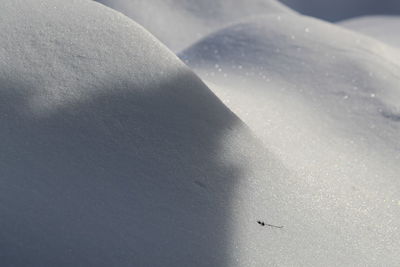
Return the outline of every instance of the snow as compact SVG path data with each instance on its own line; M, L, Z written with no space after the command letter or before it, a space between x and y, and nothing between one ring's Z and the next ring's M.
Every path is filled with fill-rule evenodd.
M63 1L12 0L3 2L0 11L0 71L0 122L1 126L0 195L0 257L2 266L226 266L240 253L235 252L234 226L239 221L238 214L247 216L241 218L253 232L268 231L260 228L256 221L262 219L280 223L272 207L258 212L252 207L255 202L264 203L257 192L251 195L251 201L238 205L245 199L235 198L236 190L250 190L255 182L250 179L257 170L250 167L257 163L271 168L261 171L260 178L269 181L283 176L284 170L253 136L240 120L180 61L144 29L122 15L93 2L81 0Z
M92 0L3 0L0 11L0 266L237 266L397 266L399 261L400 174L400 89L400 51L380 37L343 24L336 25L302 16L273 0L199 0L110 1L106 4L130 16L133 20Z
M95 0L125 14L143 26L158 38L172 50L178 52L192 44L208 34L229 24L246 17L263 14L278 13L291 13L295 12L285 6L274 0L174 0Z
M366 16L364 17L355 18L340 22L339 25L346 28L368 35L379 40L388 44L396 47L400 47L400 39L399 35L400 23L400 18L396 16Z
M395 266L398 259L399 242L398 225L400 217L398 202L400 198L398 174L400 170L398 163L400 159L399 125L400 93L398 88L400 67L399 51L367 37L315 19L292 15L272 16L251 19L232 25L209 36L181 53L180 57L203 78L220 99L252 129L272 153L279 156L280 161L295 175L286 179L296 184L290 197L290 214L301 224L289 223L293 243L288 241L284 251L301 251L292 262L277 261L278 265L331 266L337 264L341 266L351 266L376 265ZM313 225L309 229L304 225Z
M396 15L400 14L400 2L396 0L320 0L279 0L284 4L293 9L303 14L319 18L330 21L337 21L358 16L373 15Z

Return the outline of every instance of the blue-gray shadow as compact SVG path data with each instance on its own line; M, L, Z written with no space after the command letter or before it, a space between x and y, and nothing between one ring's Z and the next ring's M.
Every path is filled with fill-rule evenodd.
M1 80L0 100L1 143L0 166L0 260L2 266L223 266L229 266L227 244L230 234L230 200L233 196L233 189L241 174L240 169L220 160L220 144L226 132L231 130L239 120L198 80L186 74L164 82L151 90L135 88L126 81L102 81L91 98L68 103L36 114L28 107L38 90L25 83L15 75ZM198 90L186 90L195 86Z

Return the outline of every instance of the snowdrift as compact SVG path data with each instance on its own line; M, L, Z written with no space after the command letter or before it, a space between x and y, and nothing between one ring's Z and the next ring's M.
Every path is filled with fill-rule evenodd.
M89 0L4 0L0 9L0 265L6 266L261 266L395 266L399 263L400 183L400 92L399 88L400 52L395 47L338 26L298 15L274 1L259 0L201 1L194 0L114 1L105 3L128 14L146 29L120 13ZM175 51L190 46L178 55L186 64L164 46L157 37Z
M400 17L394 16L364 16L366 17L355 18L343 21L338 24L343 27L365 34L377 39L390 45L400 48L400 39L399 35L400 23Z
M311 1L309 0L280 0L280 1L291 8L303 14L308 15L330 21L336 21L366 15L400 14L400 2L396 0L334 0L336 1L326 0Z
M306 232L309 238L296 240L298 246L306 249L295 258L301 265L314 266L381 264L391 266L396 265L399 235L397 231L399 220L399 175L400 128L399 51L382 43L367 37L315 19L290 15L273 15L237 23L211 35L181 53L180 57L195 70L228 107L238 115L258 136L264 143L296 176L298 187L292 196L298 200L290 204L302 210L304 217L300 220L314 226L308 229L302 228L292 236L301 236L300 232ZM316 232L321 238L307 243Z
M171 49L177 52L187 47L213 31L243 18L260 14L281 13L294 13L290 9L274 0L174 0L96 0L127 15L143 26L152 33Z
M0 121L1 127L0 196L0 258L3 266L234 266L233 262L240 259L241 248L234 227L239 222L254 232L268 232L257 224L257 219L279 220L273 207L264 210L265 200L260 193L246 194L256 186L252 176L268 181L283 179L285 171L251 134L241 121L219 101L211 91L173 54L142 28L124 16L90 1L77 0L69 1L58 0L40 1L14 0L3 2L0 11L0 86ZM257 162L263 167L259 172L254 166Z

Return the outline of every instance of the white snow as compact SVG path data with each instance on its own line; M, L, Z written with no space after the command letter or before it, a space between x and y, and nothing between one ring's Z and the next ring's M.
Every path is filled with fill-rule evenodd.
M271 151L296 175L286 178L293 183L290 198L290 213L296 223L290 223L291 239L285 245L285 252L294 252L298 253L293 261L276 261L281 266L301 265L308 266L353 266L376 265L395 266L398 260L399 240L398 227L400 216L398 202L400 198L399 186L400 134L400 91L398 87L400 76L399 51L366 37L314 19L286 14L278 19L273 16L248 20L231 26L213 34L181 53L181 58L199 74L226 105L234 111L258 136Z
M295 12L275 0L95 0L125 14L143 26L174 51L180 51L197 41L208 34L229 24L246 17L263 14L278 13L293 13Z
M257 192L248 195L252 199L236 198L236 191L251 190L258 180L253 181L253 174L267 182L284 178L285 171L251 134L241 121L219 101L203 83L173 54L142 28L124 16L93 2L81 0L63 1L10 0L2 2L0 12L0 138L0 237L0 266L229 266L241 253L236 245L235 225L242 221L252 232L266 235L270 230L260 229L257 219L269 219L271 223L280 223L279 211L272 207L265 209L260 206L270 204ZM269 166L258 171L251 165ZM259 246L267 247L267 242Z
M396 0L278 0L281 2L291 8L303 14L319 18L330 21L336 21L356 17L358 16L391 14L394 15L400 14L400 1Z
M354 18L340 22L339 25L352 30L368 35L379 40L388 44L400 48L400 17L396 16L366 16L364 17Z
M135 21L92 0L2 0L0 11L0 266L219 266L397 266L399 261L400 241L400 89L400 50L379 36L359 29L364 35L333 24L302 16L271 0L153 0L116 0L105 3L129 15ZM175 52L186 48L176 56L162 42ZM380 21L366 25L385 25Z

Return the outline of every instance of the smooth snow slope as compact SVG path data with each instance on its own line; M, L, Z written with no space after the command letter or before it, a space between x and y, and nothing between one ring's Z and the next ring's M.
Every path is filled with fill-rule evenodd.
M293 9L303 14L331 21L335 21L352 18L358 16L369 15L400 14L400 1L396 0L279 0L283 3Z
M235 22L245 17L262 14L268 14L278 12L294 12L289 9L275 0L150 0L96 0L127 15L150 31L173 51L179 51L189 46L211 32L221 28L228 24Z
M339 25L352 30L368 35L379 40L388 44L400 48L400 17L396 16L367 16L365 17L355 18L340 22Z
M280 250L290 237L280 229L266 229L257 224L257 219L277 224L289 223L292 214L285 212L285 180L289 175L249 132L248 128L221 103L202 82L169 51L141 27L122 15L91 1L79 0L6 0L1 2L0 15L0 244L0 266L250 266L262 266L269 261L286 257L296 260L295 255ZM273 238L276 248L269 250Z
M400 63L399 51L367 37L315 19L290 15L275 15L249 20L226 28L211 35L180 54L181 58L199 74L219 97L261 138L266 146L284 162L287 167L298 175L287 179L297 179L297 207L303 209L304 220L315 227L301 229L307 236L318 235L322 238L307 244L298 239L298 261L295 265L314 266L396 266L400 260L400 237L398 229L400 222L400 88ZM311 249L314 253L306 254Z

